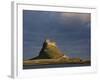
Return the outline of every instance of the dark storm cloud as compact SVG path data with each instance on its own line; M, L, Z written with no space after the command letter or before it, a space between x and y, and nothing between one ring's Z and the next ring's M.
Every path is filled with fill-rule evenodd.
M41 49L43 42L46 38L53 39L57 44L60 49L66 54L72 57L76 57L78 56L84 59L89 59L90 57L90 21L90 14L88 13L74 13L56 12L42 11L38 11L24 10L23 13L23 24L24 30L23 28L24 38L24 59L26 59L38 55L40 49ZM65 52L68 51L68 53Z

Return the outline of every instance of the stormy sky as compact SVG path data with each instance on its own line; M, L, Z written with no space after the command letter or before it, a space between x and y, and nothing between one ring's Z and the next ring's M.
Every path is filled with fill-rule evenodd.
M56 43L58 47L64 54L69 56L70 57L80 57L82 59L90 59L90 36L91 20L90 22L91 14L89 13L81 13L67 12L63 12L45 11L37 11L27 10L23 10L23 59L25 60L31 58L32 58L38 55L45 39L47 39L54 40Z

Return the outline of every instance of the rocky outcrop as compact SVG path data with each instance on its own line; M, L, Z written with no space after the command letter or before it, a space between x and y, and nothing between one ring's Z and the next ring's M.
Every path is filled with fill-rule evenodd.
M37 59L54 59L63 58L66 59L64 58L68 59L68 56L64 55L58 48L56 44L57 43L48 39L46 39L43 44L42 48L38 56L34 58L30 59L32 60Z

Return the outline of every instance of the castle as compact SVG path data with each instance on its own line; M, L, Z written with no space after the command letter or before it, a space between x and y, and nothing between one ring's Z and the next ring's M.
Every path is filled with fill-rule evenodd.
M55 46L56 46L56 42L52 41L48 39L47 39L44 41L48 44L46 45Z

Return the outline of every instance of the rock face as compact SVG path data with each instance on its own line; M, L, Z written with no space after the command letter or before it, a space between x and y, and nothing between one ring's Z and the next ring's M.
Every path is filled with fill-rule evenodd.
M60 51L56 45L56 42L52 41L51 41L48 39L46 39L43 44L42 48L38 56L34 58L30 59L32 60L37 59L53 59L64 58L65 59L66 58L67 60L68 56L66 56Z

